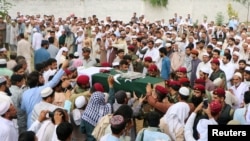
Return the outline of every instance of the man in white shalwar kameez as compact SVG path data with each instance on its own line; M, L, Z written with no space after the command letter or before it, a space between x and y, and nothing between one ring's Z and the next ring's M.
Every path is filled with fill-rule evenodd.
M79 58L82 59L83 59L82 53L83 45L84 37L83 30L81 27L77 32L76 44L77 46L77 51L79 54Z
M17 112L13 104L12 104L8 101L4 101L0 102L0 126L1 124L0 133L1 141L18 141L18 130L15 126L13 121L12 120L17 117Z
M242 74L238 72L236 72L233 77L233 81L234 85L229 89L231 93L235 95L238 101L238 104L233 106L236 110L236 108L240 108L244 106L244 100L243 102L244 97L244 93L249 90L247 85L243 82L242 81Z
M40 114L42 110L50 110L48 111L52 112L57 108L61 108L57 106L52 104L52 103L54 100L54 92L51 87L47 87L45 88L41 91L41 94L40 94L43 99L43 100L35 105L33 110L32 113L32 117L31 115L32 121L32 123L36 121L38 119L39 115Z
M41 47L41 43L43 39L43 37L41 33L36 30L38 29L34 28L33 29L32 43L32 47L34 51L40 49Z
M190 93L189 89L186 87L181 87L179 90L179 94L182 96L179 96L179 102L176 103L170 106L165 115L161 118L159 127L162 131L170 136L173 141L177 141L184 140L184 131L185 121L188 117L189 116L190 108L186 101L180 97L184 97L188 98Z
M33 51L31 47L31 43L28 41L28 37L26 35L26 39L23 33L22 33L19 35L20 39L17 44L17 56L24 56L27 63L27 68L30 73L31 71L31 54L33 54Z

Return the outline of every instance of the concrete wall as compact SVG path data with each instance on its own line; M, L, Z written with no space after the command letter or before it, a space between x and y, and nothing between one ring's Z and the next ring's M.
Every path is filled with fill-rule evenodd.
M131 18L133 12L137 12L139 15L144 14L147 19L151 21L158 19L163 19L167 20L173 17L174 13L176 12L184 17L189 13L192 15L193 21L197 20L201 21L205 14L207 16L209 21L214 20L216 16L217 12L222 12L225 16L225 23L228 19L227 12L227 5L230 1L237 12L238 10L240 21L246 21L247 13L247 9L240 4L236 3L231 0L170 0L167 8L152 7L149 3L145 3L144 0L8 0L15 5L9 10L9 14L14 17L16 16L16 12L19 11L24 14L53 14L57 17L65 17L74 12L76 16L85 17L95 14L100 18L98 19L104 19L108 14L114 19L119 19L127 21Z

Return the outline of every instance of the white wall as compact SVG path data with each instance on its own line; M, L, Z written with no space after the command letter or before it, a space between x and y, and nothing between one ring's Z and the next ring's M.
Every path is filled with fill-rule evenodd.
M214 20L216 16L217 12L223 12L225 15L225 23L228 19L227 12L227 5L230 1L237 12L238 10L240 21L246 21L247 9L241 5L230 0L170 0L167 8L152 7L149 3L145 3L144 0L8 0L15 5L9 10L9 14L14 17L16 16L16 12L19 11L24 14L53 14L57 17L65 17L74 12L76 16L83 17L92 16L90 15L96 14L100 19L104 19L108 14L114 19L119 19L123 20L128 21L132 15L133 12L137 12L138 15L145 14L145 17L150 21L158 19L163 19L167 20L173 17L173 14L176 12L184 17L190 12L194 22L197 18L200 22L205 14L209 21Z

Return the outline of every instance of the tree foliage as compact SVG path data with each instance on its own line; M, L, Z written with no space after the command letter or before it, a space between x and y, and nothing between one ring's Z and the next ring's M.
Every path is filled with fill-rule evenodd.
M166 7L168 3L168 0L143 0L149 2L150 2L151 5L157 7Z
M250 0L232 0L240 3L247 8L250 2Z
M230 19L232 16L238 17L238 12L235 10L233 8L231 3L228 3L227 8L227 12Z
M223 25L224 20L224 16L222 12L218 12L216 15L216 25L219 26Z
M0 0L0 15L4 16L8 14L8 10L14 5L6 0Z

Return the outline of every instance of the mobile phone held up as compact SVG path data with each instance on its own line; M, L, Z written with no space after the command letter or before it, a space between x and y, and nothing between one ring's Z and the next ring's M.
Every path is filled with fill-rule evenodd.
M208 105L208 100L209 99L205 98L203 100L203 108L206 109L207 109Z

